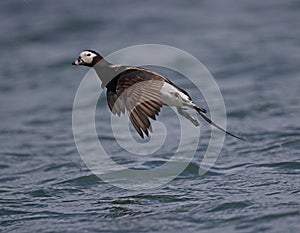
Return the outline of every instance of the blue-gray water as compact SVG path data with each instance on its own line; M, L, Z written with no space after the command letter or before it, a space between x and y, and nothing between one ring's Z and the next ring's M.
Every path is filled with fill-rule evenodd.
M299 120L300 94L300 1L255 1L147 1L64 1L12 0L0 2L0 63L0 149L1 159L0 200L0 232L157 232L299 232L300 226L300 124ZM227 137L218 161L206 175L198 175L199 162L196 157L180 176L160 188L144 191L132 191L120 189L105 183L92 174L82 161L77 151L73 138L71 121L73 100L79 84L87 69L69 65L82 49L95 49L105 55L128 46L146 43L167 44L187 51L204 63L213 74L222 92L226 105L229 129L246 137L246 142ZM173 144L165 147L165 154L153 155L143 158L150 167L160 163L169 157L168 149L172 150ZM97 130L105 128L109 119L109 110L104 100L98 106L105 117L97 116ZM176 76L168 78L188 90L197 103L203 103L197 96L198 92ZM129 165L134 164L134 158L121 150L116 150L115 161ZM202 124L203 143L199 144L197 155L203 154L210 128ZM171 116L167 120L176 122L177 118ZM172 114L165 110L165 115ZM108 135L107 140L114 140Z

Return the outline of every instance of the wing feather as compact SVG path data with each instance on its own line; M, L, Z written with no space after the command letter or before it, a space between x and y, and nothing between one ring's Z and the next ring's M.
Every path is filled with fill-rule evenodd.
M138 68L132 68L121 73L115 78L117 79L115 91L107 91L107 99L109 107L113 114L119 114L124 113L126 109L132 124L139 135L144 139L144 134L149 137L149 131L152 132L151 124L149 118L156 120L156 115L158 115L162 106L163 106L161 89L163 84L166 80L160 75L154 72Z

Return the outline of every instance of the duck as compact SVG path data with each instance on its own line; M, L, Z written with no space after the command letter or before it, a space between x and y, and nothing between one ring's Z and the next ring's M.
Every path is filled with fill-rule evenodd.
M206 115L207 111L193 102L191 96L184 90L176 85L170 80L162 75L146 68L130 66L111 64L95 50L83 50L79 55L72 63L72 65L89 67L95 70L102 83L101 87L107 89L106 93L107 103L112 114L119 115L127 113L134 128L141 138L149 137L152 130L150 119L155 120L163 106L176 107L177 112L188 120L196 127L200 125L198 120L187 111L189 109L195 111L209 124L215 127L224 133L240 140L244 139L222 128L214 122Z

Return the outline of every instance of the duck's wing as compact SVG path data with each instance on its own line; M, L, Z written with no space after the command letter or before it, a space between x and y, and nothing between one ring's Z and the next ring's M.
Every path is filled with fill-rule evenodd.
M144 134L149 136L149 131L151 131L151 124L148 118L156 119L156 115L158 115L162 106L163 106L161 89L164 83L165 79L157 73L153 72L143 69L137 69L133 68L125 71L118 75L115 79L115 90L108 90L107 94L107 98L109 106L112 112L119 115L127 110L129 118L139 135L144 139Z
M107 93L107 99L108 105L112 113L115 115L117 114L119 116L123 113L124 115L125 111L125 105L123 99L120 97L118 100L118 96L114 91L108 90Z

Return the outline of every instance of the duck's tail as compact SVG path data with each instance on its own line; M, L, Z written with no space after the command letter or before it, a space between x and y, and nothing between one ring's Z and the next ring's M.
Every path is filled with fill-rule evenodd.
M197 106L194 106L194 108L203 119L211 125L212 125L220 130L225 133L235 138L245 141L245 139L235 135L225 130L212 121L212 120L205 115L206 111L206 110Z

